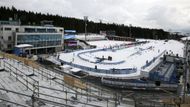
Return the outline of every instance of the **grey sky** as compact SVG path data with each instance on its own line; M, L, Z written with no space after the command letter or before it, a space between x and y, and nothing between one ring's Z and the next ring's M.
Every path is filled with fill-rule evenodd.
M89 16L89 20L97 21L102 20L102 22L108 23L116 23L128 25L131 24L135 26L147 27L156 28L161 28L165 30L169 30L170 29L173 31L183 31L190 32L190 0L0 0L0 5L3 6L12 6L12 5L19 9L35 11L36 12L48 13L53 14L58 14L62 16L68 16L80 18L83 18L83 16Z

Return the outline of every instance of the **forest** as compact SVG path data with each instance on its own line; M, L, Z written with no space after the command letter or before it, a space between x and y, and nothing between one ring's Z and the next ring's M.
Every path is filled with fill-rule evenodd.
M13 18L15 20L19 20L21 21L21 25L40 25L40 21L45 20L53 21L54 26L64 27L64 29L69 29L76 30L78 34L79 33L83 33L85 32L84 25L85 27L85 23L83 19L79 19L71 17L67 17L59 15L53 15L49 13L45 14L40 12L35 12L22 10L16 9L16 8L12 6L11 8L9 7L1 6L0 9L0 20L9 20L9 18ZM136 38L140 38L159 39L178 39L182 36L181 35L175 34L170 34L169 32L165 31L162 29L158 29L144 28L136 26L127 26L123 24L109 23L96 22L92 21L87 21L87 32L90 33L98 33L101 31L114 31L117 36L129 37L130 36Z

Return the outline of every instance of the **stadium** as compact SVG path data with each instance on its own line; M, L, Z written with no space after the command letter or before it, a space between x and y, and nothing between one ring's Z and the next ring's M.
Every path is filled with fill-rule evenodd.
M148 82L142 81L142 79L153 80L148 83L152 83L156 81L163 81L163 83L171 84L179 82L176 77L177 73L176 72L176 67L174 66L174 62L168 62L162 69L158 71L159 67L165 63L167 63L163 61L164 56L172 56L171 58L175 58L183 59L183 52L184 44L180 42L172 40L166 41L168 40L146 40L140 39L135 42L107 40L93 41L88 42L88 44L97 46L95 47L97 48L80 50L72 52L66 53L60 53L58 56L58 60L63 64L63 68L66 65L72 67L71 71L74 75L79 72L84 72L89 76L101 78L101 82L105 82L107 80L111 80L111 82L119 80L119 82L125 81L126 82L133 80L132 84L133 83L137 83L141 82L146 83ZM113 84L118 84L117 82ZM118 83L121 84L123 83Z

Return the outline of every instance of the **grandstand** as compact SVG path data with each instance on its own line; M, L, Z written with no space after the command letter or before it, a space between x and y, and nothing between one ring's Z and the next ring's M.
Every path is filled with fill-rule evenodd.
M61 107L98 107L113 106L115 105L113 95L103 93L99 95L101 92L90 84L85 84L87 83L80 80L67 75L60 74L46 68L36 63L26 59L9 54L2 54L3 58L0 59L0 68L4 68L1 72L0 79L0 107L54 107L52 106ZM120 104L124 107L128 106L125 104ZM101 101L97 100L98 98L103 100Z

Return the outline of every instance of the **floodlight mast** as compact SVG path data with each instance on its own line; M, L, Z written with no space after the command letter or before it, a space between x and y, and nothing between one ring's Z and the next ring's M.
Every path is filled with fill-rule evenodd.
M132 24L129 24L129 37L132 37L132 31L131 33Z
M85 42L87 40L86 35L87 37L87 26L88 16L84 16L85 28Z

